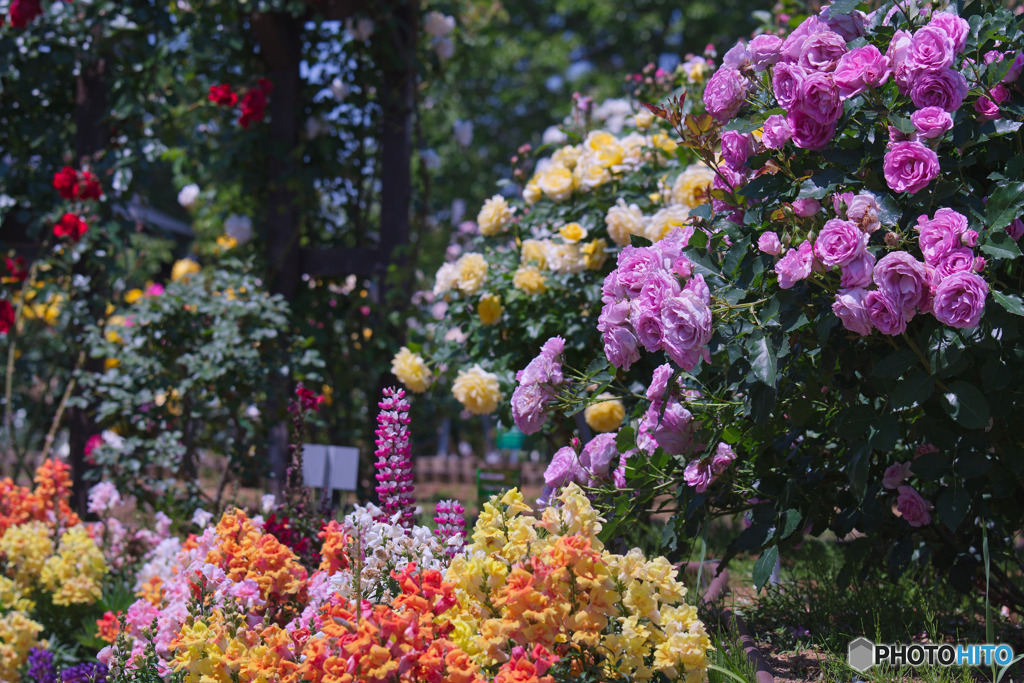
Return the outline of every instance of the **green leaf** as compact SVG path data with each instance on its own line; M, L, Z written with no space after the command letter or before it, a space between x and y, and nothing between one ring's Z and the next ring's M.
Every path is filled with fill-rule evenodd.
M950 530L955 531L964 519L970 504L970 496L963 487L951 487L942 492L936 503L936 509L939 517Z
M850 14L856 9L859 4L859 0L835 0L829 7L829 16L833 17Z
M778 546L772 546L763 553L756 562L753 569L753 579L758 593L767 582L775 568L776 562L779 556Z
M1024 316L1024 302L1019 296L1012 294L1007 294L994 290L992 292L993 299L1005 309L1011 313L1020 316Z
M1006 232L996 231L989 234L985 242L980 246L981 250L997 258L1014 259L1022 255L1017 243Z
M986 208L985 216L990 230L994 231L1005 227L1021 214L1021 210L1024 205L1024 180L1000 186L997 190L990 195Z
M950 383L948 392L944 395L946 412L960 425L969 429L981 429L988 426L990 415L990 408L983 394L973 385L963 381Z
M935 387L935 379L928 373L922 370L916 370L907 374L905 378L897 383L890 396L890 402L894 408L903 409L911 407L915 404L922 405L933 392Z
M751 362L755 375L765 384L771 387L775 386L777 379L777 363L776 352L764 335L760 334L752 338L748 346L752 354Z
M791 535L799 526L802 519L802 514L797 509L788 509L782 513L782 519L778 536L783 539Z
M632 246L637 248L648 247L652 245L652 241L645 237L631 233L630 238L630 242Z
M917 357L914 353L907 349L900 349L889 355L877 362L872 370L872 374L877 377L884 378L898 378L906 371L913 367L917 361Z

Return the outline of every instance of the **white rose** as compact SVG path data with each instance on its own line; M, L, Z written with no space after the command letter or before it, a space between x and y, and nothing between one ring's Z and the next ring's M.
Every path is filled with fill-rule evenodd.
M247 243L253 237L252 221L249 217L236 214L231 214L226 220L224 224L225 233L236 240L239 245Z
M441 61L445 61L449 59L454 55L455 47L453 41L448 37L444 37L442 38L434 39L433 47L436 54Z
M346 98L350 91L349 85L340 78L334 78L330 87L334 99L339 103L343 102Z
M546 145L549 144L564 144L568 139L568 135L557 126L549 126L544 132L542 136L542 143Z
M623 199L619 198L616 205L609 208L605 220L609 235L618 246L626 246L630 244L630 235L643 235L645 219L641 210L636 204L626 205Z
M455 27L455 20L452 16L447 16L437 11L432 11L428 13L424 22L424 31L429 35L436 38L441 38L448 35Z
M190 211L194 209L197 201L200 194L200 190L199 186L193 183L185 186L178 194L178 201L181 206Z

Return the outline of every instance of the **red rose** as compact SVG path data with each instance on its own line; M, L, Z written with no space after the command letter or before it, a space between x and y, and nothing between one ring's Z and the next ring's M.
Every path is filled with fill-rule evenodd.
M274 86L272 82L268 79L262 76L258 81L258 87L264 94L268 96L273 90Z
M319 412L321 404L325 401L325 397L316 393L300 384L296 388L296 394L303 410L310 410Z
M78 174L76 170L68 166L66 166L55 174L53 180L53 186L58 192L62 199L74 199L77 195L79 191L78 182Z
M102 196L103 192L99 181L96 175L88 171L83 171L81 181L78 190L78 197L83 200L99 200Z
M19 29L23 29L37 17L42 14L42 10L40 0L12 0L9 7L10 22L13 27Z
M0 333L5 334L13 327L15 321L14 310L9 301L5 300L0 300Z
M221 106L228 107L232 107L236 105L238 101L238 95L234 92L229 84L214 85L209 87L209 101Z
M264 117L267 103L267 95L266 91L259 89L251 89L246 94L241 102L242 112L237 122L244 128L248 129L252 123L262 121Z
M70 238L71 241L78 242L87 230L87 225L81 218L72 213L65 213L61 219L54 227L53 233L56 238Z
M10 257L5 257L5 266L8 274L7 276L15 282L22 282L27 279L28 273L24 257L19 256L13 259Z

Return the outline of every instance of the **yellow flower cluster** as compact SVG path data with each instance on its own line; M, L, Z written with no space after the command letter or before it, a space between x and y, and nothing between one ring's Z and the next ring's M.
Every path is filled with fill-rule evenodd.
M481 415L494 412L502 396L497 375L484 370L478 363L467 369L460 370L452 386L452 392L456 399L471 413Z
M482 296L477 307L477 312L482 324L487 325L492 325L497 323L501 318L504 311L500 296L488 293Z
M0 616L0 681L16 681L21 680L19 671L26 663L30 649L37 646L46 646L38 638L43 629L42 625L32 620L24 613L20 611L12 611Z
M454 557L445 580L454 585L458 605L450 614L454 630L450 638L484 668L510 659L510 647L540 644L561 655L576 651L588 655L605 680L649 681L659 672L671 680L697 681L705 677L710 640L692 605L685 604L686 588L677 580L675 568L663 557L648 561L637 548L624 555L609 554L597 537L602 522L581 489L572 483L537 520L516 489L485 504L465 555Z
M604 393L597 397L597 402L590 405L584 411L584 417L587 425L598 432L612 432L620 427L625 417L625 408L623 403L610 394Z
M500 195L494 195L485 202L478 215L477 222L481 234L485 236L493 236L498 234L511 222L513 211L509 206L505 198Z
M215 609L205 620L194 620L183 627L171 646L175 654L171 664L175 672L184 674L185 681L200 683L268 683L285 679L298 667L288 656L293 645L290 636L277 625L250 627L240 615L227 615L220 609Z
M424 393L429 387L432 380L432 373L421 355L413 352L409 348L402 346L391 362L392 372L401 383L408 389L416 393Z
M80 604L90 604L100 599L102 591L102 581L108 570L107 564L102 552L83 525L75 525L62 534L56 553L45 561L40 577L40 582L46 590L52 593L52 602L56 605L66 606Z

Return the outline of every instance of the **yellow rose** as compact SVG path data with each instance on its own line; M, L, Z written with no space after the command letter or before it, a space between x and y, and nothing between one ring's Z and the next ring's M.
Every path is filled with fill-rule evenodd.
M602 130L596 130L590 132L584 142L584 147L594 152L598 152L605 147L616 143L616 137L609 132Z
M671 199L672 203L681 205L690 210L709 201L708 193L715 176L714 170L701 164L695 164L688 167L676 179L671 192Z
M521 263L526 264L532 263L542 269L546 267L546 241L531 239L527 239L522 241L521 250Z
M216 244L221 251L227 251L234 248L238 245L238 240L232 236L224 234L217 237Z
M650 241L655 242L659 241L665 237L673 228L683 226L687 224L689 215L688 209L680 205L674 205L660 210L652 216L645 229L645 235Z
M537 185L544 194L554 201L561 201L569 198L575 187L574 173L562 165L552 164L537 177Z
M644 215L636 204L626 205L623 199L619 198L616 205L609 208L605 220L609 235L618 246L626 246L630 244L630 235L644 235Z
M588 191L603 185L611 180L611 174L607 168L596 159L586 164L582 163L577 166L573 173L576 185L583 191Z
M127 304L131 304L143 297L143 291L137 288L129 289L125 294L124 299Z
M564 240L569 243L574 243L586 238L587 234L587 230L578 223L574 222L565 225L560 228L559 233Z
M59 293L50 293L44 301L36 301L37 292L29 290L25 297L25 304L22 309L23 318L30 320L41 320L46 324L52 326L58 322L65 297Z
M645 131L650 128L654 121L654 114L650 111L644 108L635 115L634 119L635 125L638 130Z
M120 362L119 359L113 358L107 358L104 362L104 369L108 370L116 368L120 366Z
M396 378L407 388L415 393L423 393L429 388L432 378L431 373L424 359L418 354L403 346L395 355L391 364L391 369Z
M485 294L480 300L478 304L477 311L482 324L487 325L491 325L496 323L501 319L504 309L499 296L494 294Z
M455 264L445 263L438 270L435 277L435 283L432 294L436 297L454 288L458 279L458 271Z
M537 176L533 177L523 189L523 199L527 205L533 205L543 196L537 180Z
M499 195L494 195L485 202L478 215L477 220L481 235L488 236L494 236L501 232L508 224L512 218L513 211L503 197Z
M577 163L582 151L576 146L569 145L559 149L552 155L551 160L553 163L562 165L569 169L573 169Z
M577 243L567 244L556 244L548 241L545 246L545 250L548 270L558 273L579 273L585 270L585 261L580 247Z
M497 375L484 370L478 363L466 370L460 370L452 386L452 392L455 398L471 413L480 415L492 413L496 410L498 401L502 399Z
M200 273L200 267L198 263L191 259L183 259L176 261L172 268L171 278L173 282L186 281L192 274Z
M513 279L513 283L514 287L530 295L544 293L546 290L546 277L534 266L522 266L516 270Z
M625 417L625 409L623 403L608 393L603 393L597 397L599 402L590 405L584 411L584 417L587 425L597 432L612 432L620 427Z
M587 270L600 270L604 264L608 256L606 250L608 246L607 241L602 238L598 238L584 245L581 250L584 257L584 263Z
M679 147L675 140L664 134L659 133L651 136L651 145L668 153L673 153Z
M622 163L624 155L624 149L618 144L612 143L605 146L597 152L597 158L601 165L608 167L614 166Z
M456 286L460 291L470 294L477 292L483 284L487 274L488 266L486 259L480 254L471 252L460 257L455 265L458 275Z

